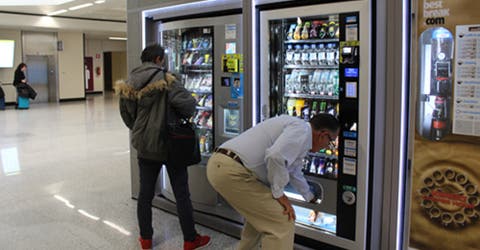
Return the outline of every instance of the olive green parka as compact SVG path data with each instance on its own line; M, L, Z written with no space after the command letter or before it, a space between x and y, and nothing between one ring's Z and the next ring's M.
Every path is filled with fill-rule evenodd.
M116 83L115 90L116 94L120 96L120 112L122 119L131 132L131 144L137 151L137 156L140 158L164 162L168 161L167 138L167 122L166 118L168 115L168 123L174 123L180 118L190 118L195 112L196 101L189 91L185 89L173 74L165 73L160 66L150 62L147 62L132 70L126 82L120 81Z

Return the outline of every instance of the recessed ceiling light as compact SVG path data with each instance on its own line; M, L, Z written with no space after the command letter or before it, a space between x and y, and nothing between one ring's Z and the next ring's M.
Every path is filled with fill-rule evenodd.
M105 0L98 0L94 2L96 4L100 4L105 3Z
M46 14L49 16L57 15L63 13L67 12L67 11L66 9L62 9L60 10L48 13Z
M17 0L13 1L0 1L0 6L25 6L44 5L59 5L74 1L75 0Z
M125 37L109 37L110 40L127 40L127 38Z
M89 7L93 5L93 3L87 3L85 4L79 5L72 7L69 8L70 11L71 9L71 11L83 8Z

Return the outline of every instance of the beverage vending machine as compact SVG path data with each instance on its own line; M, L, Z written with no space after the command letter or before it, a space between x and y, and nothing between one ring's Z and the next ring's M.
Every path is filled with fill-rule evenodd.
M287 114L307 121L317 113L329 113L338 118L341 124L341 130L335 147L308 154L304 161L303 171L308 181L318 183L322 189L321 204L309 204L292 188L287 185L286 194L292 202L297 216L296 235L318 241L314 246L333 247L349 249L365 249L368 194L367 192L369 161L370 105L370 40L369 5L368 1L351 1L337 3L284 8L277 8L272 4L259 7L259 71L257 88L258 106L259 121L282 114Z

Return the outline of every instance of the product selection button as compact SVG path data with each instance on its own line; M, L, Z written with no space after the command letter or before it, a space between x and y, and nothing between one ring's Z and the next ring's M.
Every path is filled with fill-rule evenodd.
M345 139L344 142L344 154L345 156L356 157L357 145L357 144L356 140Z
M343 160L343 174L354 175L356 175L356 159L347 157L346 156Z

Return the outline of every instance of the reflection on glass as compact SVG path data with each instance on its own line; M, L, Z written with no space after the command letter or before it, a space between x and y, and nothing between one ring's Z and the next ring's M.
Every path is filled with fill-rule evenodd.
M334 233L336 233L336 216L331 214L321 212L317 212L315 219L315 211L305 208L293 205L295 211L296 217L296 222L308 226L318 229L323 230Z
M20 174L20 167L18 157L18 153L17 148L14 147L12 148L1 149L1 155L3 171L7 177L8 176Z
M285 191L284 190L285 195L289 198L302 201L306 201L305 200L302 195L296 193Z
M83 215L93 220L98 220L101 218L92 215L81 209L78 209L78 212Z
M62 202L68 207L73 209L75 206L70 203L69 200L68 200L63 197L58 195L54 195L54 199L55 198L60 201Z
M131 235L131 233L123 228L123 227L117 225L109 221L105 220L103 220L103 223L115 229L121 233L127 235L127 236Z

